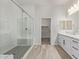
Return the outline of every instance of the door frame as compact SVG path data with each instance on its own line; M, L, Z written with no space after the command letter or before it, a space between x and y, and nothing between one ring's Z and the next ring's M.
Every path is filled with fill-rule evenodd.
M50 17L44 17L42 18L41 19L41 26L39 27L41 27L41 40L42 40L42 27L42 22L43 18L50 18L50 23L53 23L51 21L52 18ZM50 25L50 46L51 44L51 24ZM41 46L42 45L42 41L41 42Z

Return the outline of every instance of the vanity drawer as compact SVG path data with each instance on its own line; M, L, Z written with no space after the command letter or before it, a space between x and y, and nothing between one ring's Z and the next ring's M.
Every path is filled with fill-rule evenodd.
M79 48L75 46L72 46L72 50L76 51L74 52L79 52Z
M75 46L72 46L72 52L73 56L72 54L73 59L79 59L79 48Z
M73 59L79 59L79 40L77 39L72 39L71 45L72 49L72 53L73 55L72 54Z
M74 46L78 48L79 48L79 40L73 39L71 44L73 45L71 46Z
M79 41L74 39L74 40L71 41L75 44L79 44Z
M79 49L75 48L77 47L72 47L72 54L75 54L73 55L78 56L79 54Z
M78 56L73 54L72 57L72 59L79 59L79 57Z

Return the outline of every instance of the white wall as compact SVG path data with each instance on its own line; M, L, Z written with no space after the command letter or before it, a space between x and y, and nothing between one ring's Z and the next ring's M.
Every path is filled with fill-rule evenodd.
M21 13L19 12L21 12L17 6L16 8L16 4L15 6L10 0L0 0L0 53L4 53L9 50L13 48L17 45L17 39L19 35L18 36L17 25L17 20L20 16Z
M56 6L58 7L54 6L57 8L53 9L52 15L53 15L51 22L52 22L51 25L51 44L54 45L56 41L57 34L60 30L59 25L59 21L62 20L66 19L66 14L65 10L63 6Z
M36 18L37 16L36 22L37 20L36 25L37 26L36 30L38 35L35 36L38 37L38 41L39 41L41 45L41 24L42 26L41 20L42 22L41 18L51 18L51 44L54 45L55 43L57 34L59 30L59 20L63 19L67 19L65 17L65 11L62 5L61 8L59 5L58 7L56 6L51 8L51 6L37 6L36 9ZM39 31L37 31L37 30L38 30Z
M40 25L43 26L49 26L50 27L51 18L46 18L48 19L44 18L46 19L41 19L42 24Z

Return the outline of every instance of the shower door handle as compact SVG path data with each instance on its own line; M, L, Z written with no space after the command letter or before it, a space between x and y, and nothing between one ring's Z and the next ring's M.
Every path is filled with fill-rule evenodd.
M27 30L27 28L24 29Z

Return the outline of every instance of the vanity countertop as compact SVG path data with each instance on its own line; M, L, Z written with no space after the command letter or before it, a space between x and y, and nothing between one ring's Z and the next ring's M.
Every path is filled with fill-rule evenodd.
M79 40L79 35L75 35L67 33L59 32L58 33L69 37L74 38Z

